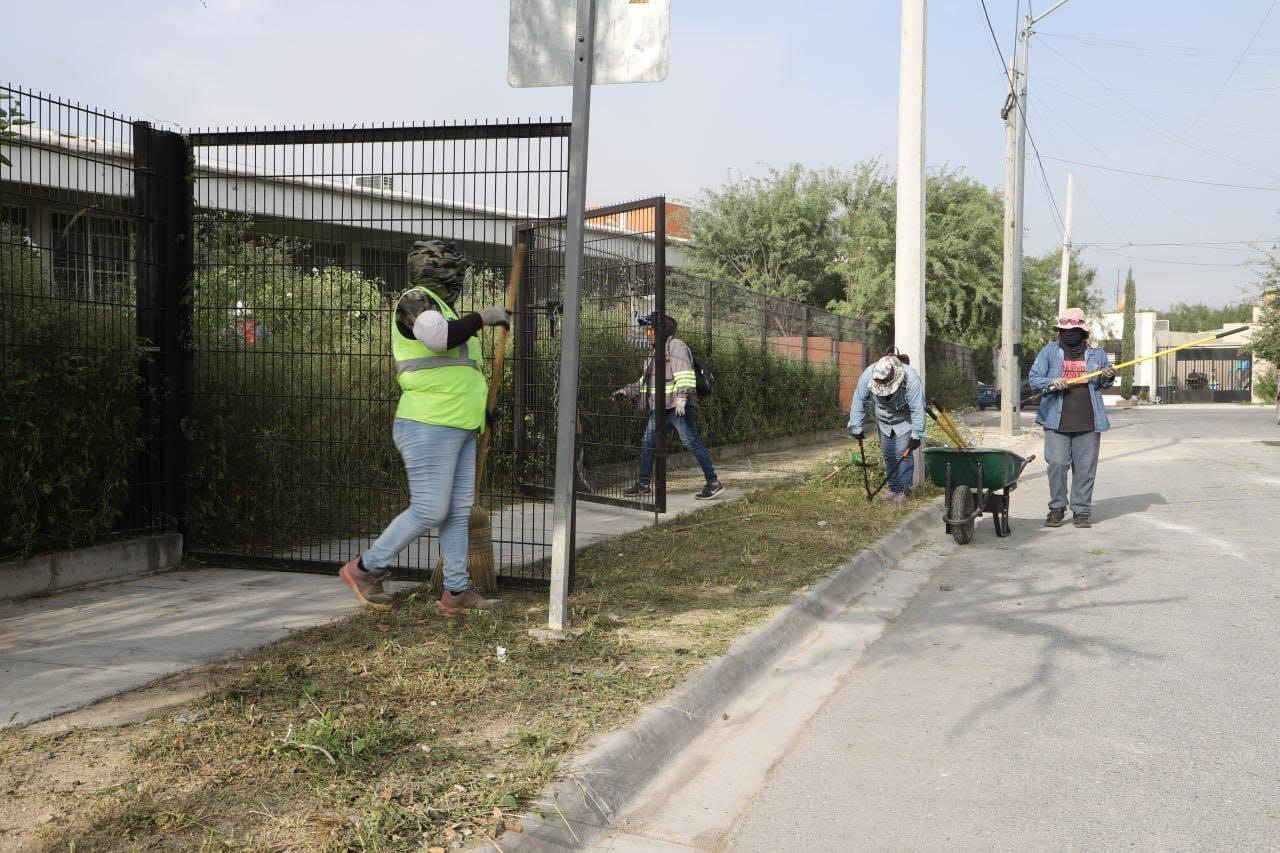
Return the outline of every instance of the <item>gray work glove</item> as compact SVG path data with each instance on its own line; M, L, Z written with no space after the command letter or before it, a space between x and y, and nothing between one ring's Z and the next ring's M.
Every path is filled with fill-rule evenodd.
M1054 392L1065 392L1070 387L1068 381L1064 378L1060 378L1052 381L1049 385L1047 390Z
M1115 379L1117 372L1114 366L1110 365L1103 369L1100 375L1100 378L1105 381L1110 381Z
M476 312L480 315L484 326L502 326L510 328L510 319L512 314L503 306L489 306L480 309Z

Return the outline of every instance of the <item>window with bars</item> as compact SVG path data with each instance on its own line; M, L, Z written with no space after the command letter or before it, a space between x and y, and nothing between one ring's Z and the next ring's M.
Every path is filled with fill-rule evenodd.
M24 236L30 236L30 222L27 207L6 205L0 207L0 223L4 223L13 228L20 234Z
M56 288L60 297L96 302L112 303L129 301L133 282L133 236L131 224L127 220L98 216L87 216L54 212L51 216L52 242L52 268Z
M383 291L389 294L399 296L407 287L406 253L392 249L366 247L361 250L361 273L365 278L381 280L384 284Z
M328 267L337 267L341 268L347 266L347 245L341 242L321 241L310 241L305 247L296 253L296 262L301 269L308 271L313 269L322 270Z

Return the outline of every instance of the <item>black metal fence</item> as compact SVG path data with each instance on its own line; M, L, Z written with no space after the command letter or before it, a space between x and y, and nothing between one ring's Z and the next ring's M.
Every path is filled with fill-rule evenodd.
M1156 383L1155 396L1159 403L1251 402L1252 397L1252 354L1248 349L1236 347L1192 347L1156 359Z
M0 435L4 436L0 457L0 558L97 542L116 536L159 530L182 512L174 500L181 494L179 447L165 439L176 432L183 412L169 392L186 366L179 341L183 325L172 309L179 290L166 286L183 267L183 244L174 237L190 204L186 165L175 136L154 130L149 124L11 86L0 86Z
M389 434L399 393L390 367L390 309L407 286L405 257L414 239L441 238L454 241L473 263L459 312L503 302L517 227L563 216L568 126L560 122L197 132L189 136L196 158L195 358L191 530L200 556L323 571L365 549L405 504L404 470ZM499 573L507 582L540 578L549 543L548 505L514 488L515 457L509 420L498 424L478 501L490 511ZM393 564L399 576L416 580L428 576L439 556L434 532L410 545ZM542 442L521 454L521 465L546 469L555 444ZM486 372L492 373L493 334L480 335Z
M475 262L460 310L502 302L516 241L529 250L505 377L498 377L500 413L479 501L491 511L500 576L508 583L545 579L550 540L548 496L554 465L568 125L560 122L202 131L183 135L9 87L0 118L0 346L5 497L3 557L84 544L121 534L178 528L189 552L212 561L327 571L364 548L405 504L404 470L389 434L398 392L390 366L390 311L406 284L405 254L415 239L450 238ZM589 219L583 292L578 497L656 511L664 510L666 463L672 440L657 442L652 495L628 495L650 413L610 399L611 391L639 379L649 348L636 319L664 309L680 323L678 334L713 369L715 389L699 406L704 438L713 447L834 427L865 361L865 326L817 309L667 270L666 202L661 198L594 210ZM404 551L395 567L403 578L424 578L438 559L433 535ZM484 365L491 373L493 337L483 334Z

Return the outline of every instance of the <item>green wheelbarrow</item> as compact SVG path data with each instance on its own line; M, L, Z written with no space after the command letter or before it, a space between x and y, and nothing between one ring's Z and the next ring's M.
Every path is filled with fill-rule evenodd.
M932 482L945 490L943 519L948 533L961 545L972 541L976 519L986 512L992 516L997 537L1010 536L1009 509L1010 492L1016 488L1018 479L1025 467L1035 459L1034 455L1025 458L1008 450L979 448L932 447L924 450L925 463Z

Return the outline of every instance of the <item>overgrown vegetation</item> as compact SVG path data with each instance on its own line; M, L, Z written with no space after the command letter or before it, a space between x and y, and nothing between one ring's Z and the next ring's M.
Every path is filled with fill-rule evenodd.
M5 436L0 457L0 560L90 544L119 528L128 508L131 479L135 480L141 447L139 427L139 367L142 351L137 342L133 310L124 307L50 299L55 284L44 257L28 245L19 229L0 221L0 434Z
M836 458L822 461L807 477L595 546L578 558L578 589L569 600L575 629L567 642L541 646L526 630L546 623L545 598L538 593L512 593L499 613L446 622L433 615L430 602L411 595L390 613L360 615L341 623L307 631L250 656L213 695L151 723L47 737L12 732L0 745L5 788L33 814L56 814L28 849L318 849L419 850L491 838L516 821L554 774L561 759L595 735L624 724L710 657L721 654L738 635L901 521L901 509L865 500L860 472L850 467L823 483ZM50 788L42 776L50 764L83 762L93 753L101 784Z
M1248 323L1252 316L1253 302L1247 300L1220 306L1213 306L1203 303L1192 303L1182 302L1176 303L1166 310L1158 311L1159 319L1169 321L1170 331L1181 332L1193 332L1212 331L1230 324Z
M872 160L848 170L810 170L797 165L705 190L691 216L693 272L795 299L868 321L874 349L883 349L892 338L897 184L882 164ZM927 334L974 349L980 365L986 363L1000 336L1003 201L1001 193L956 171L942 169L928 175L926 192L928 305ZM1060 254L1056 250L1039 258L1027 258L1024 267L1024 349L1033 353L1053 337L1051 327L1057 311ZM1094 312L1101 301L1093 289L1095 271L1072 256L1069 275L1069 304Z

